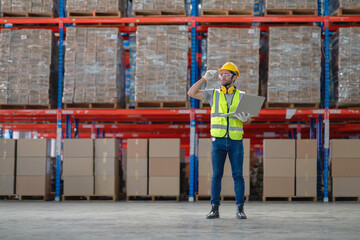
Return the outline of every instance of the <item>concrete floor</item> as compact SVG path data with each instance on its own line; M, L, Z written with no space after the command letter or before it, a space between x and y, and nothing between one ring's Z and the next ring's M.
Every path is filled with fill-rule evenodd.
M38 239L131 239L224 239L314 239L360 239L360 203L325 203L259 202L246 203L245 210L248 220L239 220L235 218L235 207L233 202L223 202L220 208L220 219L208 220L204 218L210 209L210 204L205 202L168 202L164 201L152 202L63 202L59 203L51 202L24 202L0 201L0 240L17 239L25 240Z

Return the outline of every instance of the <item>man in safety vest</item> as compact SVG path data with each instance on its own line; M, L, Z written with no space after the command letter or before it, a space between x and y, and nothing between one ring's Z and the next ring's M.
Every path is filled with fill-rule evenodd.
M244 210L244 197L245 187L243 175L243 157L244 153L243 146L243 124L251 122L250 114L243 113L235 114L234 117L230 116L221 116L225 113L234 112L239 102L241 97L244 92L238 90L234 85L235 80L239 77L240 74L237 66L231 62L227 62L218 70L208 70L204 76L189 89L188 96L201 100L205 100L209 102L211 107L211 128L212 144L211 153L213 173L211 183L211 199L212 209L206 218L209 219L219 218L219 208L220 202L221 182L223 175L224 167L227 154L229 155L234 183L234 187L236 199L236 217L239 219L247 219ZM222 85L220 89L214 89L200 90L201 86L209 79L217 75L219 76Z

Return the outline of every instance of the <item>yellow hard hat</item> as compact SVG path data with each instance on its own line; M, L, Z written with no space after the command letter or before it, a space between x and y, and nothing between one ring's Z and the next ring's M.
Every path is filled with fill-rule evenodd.
M228 62L224 64L221 69L217 70L220 72L222 70L226 70L231 71L237 73L237 79L240 75L240 73L237 66L233 63L232 62Z

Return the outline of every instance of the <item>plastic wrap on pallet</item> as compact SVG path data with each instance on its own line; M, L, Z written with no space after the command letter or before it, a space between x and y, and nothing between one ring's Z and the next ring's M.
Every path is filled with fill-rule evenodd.
M332 42L331 59L331 78L334 80L335 96L338 106L352 106L360 104L360 32L360 28L352 27L350 28L340 28L335 34Z
M133 0L133 10L185 10L185 1L183 0Z
M286 0L288 1L280 0L265 0L266 8L267 9L317 9L318 5L318 0Z
M259 51L260 43L259 45L260 32L259 28L249 29L221 28L208 28L207 51L207 70L219 69L225 63L230 61L234 63L238 66L240 73L240 77L235 82L235 86L239 89L249 94L258 95L259 83ZM220 80L217 77L207 82L207 88L219 88L221 84Z
M51 30L39 29L30 29L16 30L2 29L0 36L0 104L19 104L50 105L56 101L57 89L57 49L54 37Z
M126 2L128 1L121 0L67 0L66 3L66 11L120 11L125 14L128 3Z
M202 9L205 10L253 10L254 6L255 0L203 0L202 5Z
M59 0L1 0L1 11L4 12L45 12L49 13L52 12L56 14L58 14L59 7Z
M331 0L329 1L330 7L330 12L332 15L336 15L338 12L339 8L348 9L359 9L360 7L360 1L356 0Z
M122 44L122 38L117 28L68 28L67 33L65 57L65 67L64 86L63 103L124 103L125 62Z
M267 96L267 101L271 103L320 103L320 89L321 67L321 33L319 28L315 27L284 27L278 28L274 27L270 27L268 33L266 33L262 40L261 51L261 95Z
M188 26L172 26L138 26L136 34L136 68L135 91L135 102L154 101L187 101L186 91L188 68L188 46L189 42L188 35Z

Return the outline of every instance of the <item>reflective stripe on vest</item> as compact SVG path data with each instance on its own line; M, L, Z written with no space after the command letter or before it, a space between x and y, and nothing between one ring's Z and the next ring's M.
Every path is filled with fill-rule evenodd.
M241 140L243 135L243 123L235 117L224 117L221 115L228 112L228 107L226 99L224 94L219 90L214 90L213 97L213 103L211 111L211 136L216 137L225 137L228 129L229 133L229 137L233 140ZM237 105L238 105L242 95L244 92L236 90L230 107L229 112L235 112ZM229 122L229 127L228 125Z

